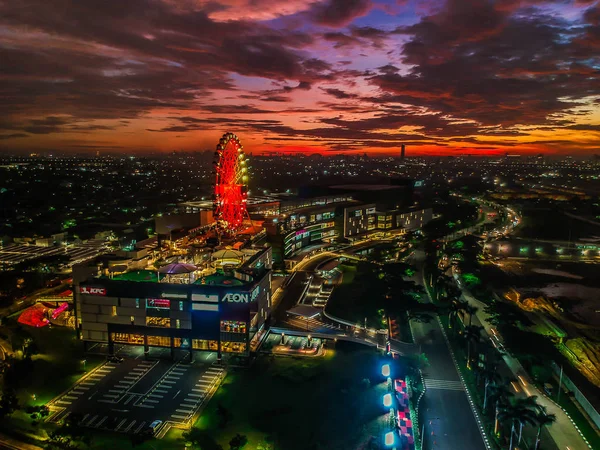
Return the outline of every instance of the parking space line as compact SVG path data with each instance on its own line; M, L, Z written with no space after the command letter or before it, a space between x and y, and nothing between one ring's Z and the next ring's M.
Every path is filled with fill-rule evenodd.
M145 408L148 408L153 409L154 407L154 405L138 404L134 406Z
M191 389L192 392L206 392L205 390L199 389Z
M187 395L190 397L203 397L203 394L193 394L191 393Z
M68 405L72 404L72 402L71 401L59 400L54 403Z
M79 397L68 395L64 395L63 398L66 399L73 400L77 400L78 398Z
M144 402L155 403L159 403L159 400L155 400L147 398L147 399L144 400Z
M182 403L191 403L195 404L199 401L196 399L186 399L182 401L184 402ZM184 405L187 406L189 405Z
M84 425L89 427L94 421L95 421L98 416L99 415L94 415L94 416Z
M76 390L75 389L69 392L75 395L81 395L85 393L84 391Z
M80 384L78 385L77 385L76 389L79 390L88 390L91 389L87 386L81 386L81 384Z
M108 389L108 392L120 394L124 392L123 390L110 389L109 391Z
M79 384L89 386L93 386L97 383L92 383L85 381L86 382L82 382Z
M164 379L161 383L171 384L175 384L175 381L165 380Z
M158 388L154 390L155 392L164 393L168 393L168 390L160 389Z
M109 416L104 416L103 419L102 419L93 427L98 428L106 421L106 420L108 417Z
M103 394L103 397L110 398L117 398L120 396L117 394Z
M83 418L81 422L83 422L81 423L85 422L85 420L89 417L89 413L87 414L86 414Z
M189 415L193 410L194 409L188 409L190 410L184 409L176 409L176 413L177 412L185 413Z
M173 414L170 416L177 419L187 419L187 416L184 416Z
M132 380L136 380L140 377L138 376L125 376L124 379Z
M128 420L126 419L122 419L122 421L116 426L114 430L117 431L118 431L121 426Z
M99 402L104 403L109 403L113 404L115 403L114 400L98 399L100 400L96 400Z
M144 426L146 422L145 421L143 422L138 426L134 432L134 434L138 434L141 430L143 426Z
M136 420L131 421L133 422L123 431L126 433L131 429L136 422Z
M150 394L149 397L159 398L163 398L165 396L161 395L155 394Z

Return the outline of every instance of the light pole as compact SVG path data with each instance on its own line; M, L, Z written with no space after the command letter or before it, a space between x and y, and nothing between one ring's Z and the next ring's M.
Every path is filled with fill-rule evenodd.
M84 359L82 360L83 366L84 373L86 370L86 359Z

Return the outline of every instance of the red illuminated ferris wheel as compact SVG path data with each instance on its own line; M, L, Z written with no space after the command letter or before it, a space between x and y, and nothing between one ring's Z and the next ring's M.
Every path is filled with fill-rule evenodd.
M247 199L247 164L241 143L236 135L232 133L225 133L216 148L214 165L216 169L216 177L213 206L215 219L219 228L227 232L235 232L241 227L244 219L247 215L246 203Z

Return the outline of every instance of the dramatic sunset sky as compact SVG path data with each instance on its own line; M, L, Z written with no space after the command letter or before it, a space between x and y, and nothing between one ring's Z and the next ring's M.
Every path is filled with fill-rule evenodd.
M404 142L411 154L600 153L600 2L587 0L171 0L0 0L0 151L115 151L127 153L161 150L211 150L225 130L237 133L248 152L349 152L392 153Z

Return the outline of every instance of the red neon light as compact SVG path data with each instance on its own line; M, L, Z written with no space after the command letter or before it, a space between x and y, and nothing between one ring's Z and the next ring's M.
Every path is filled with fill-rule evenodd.
M65 302L62 304L52 312L52 319L56 319L60 314L68 308L69 304L66 302Z
M218 224L221 228L229 232L233 232L239 230L247 213L246 207L247 195L245 156L242 150L242 146L236 135L227 132L221 139L215 154L217 158L215 162L216 170L216 175L214 195L214 214Z
M93 287L87 286L80 286L79 289L80 294L93 295L97 295L106 296L106 289L104 288Z
M162 308L169 309L171 301L167 299L147 299L147 307L152 308Z

